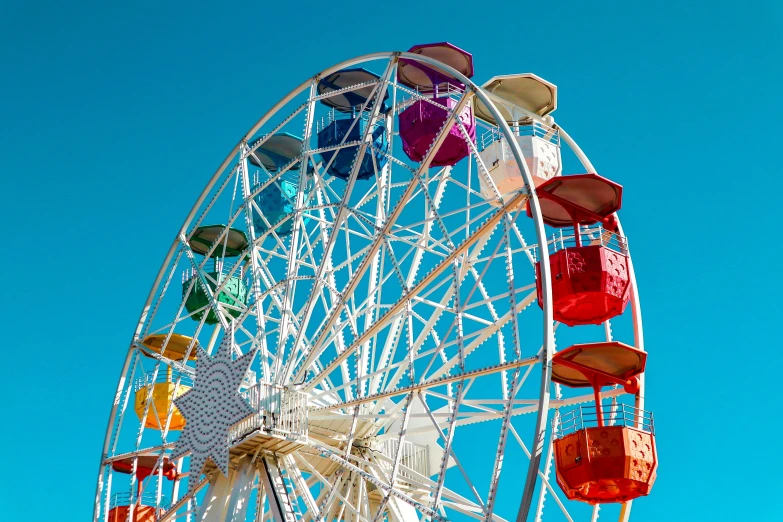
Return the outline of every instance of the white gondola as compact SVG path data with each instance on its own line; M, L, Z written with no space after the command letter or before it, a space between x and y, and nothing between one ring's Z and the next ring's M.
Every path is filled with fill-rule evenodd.
M516 192L524 187L524 178L514 158L508 141L499 133L491 131L482 139L484 146L479 154L495 187L484 175L479 175L480 189L482 196L493 204L500 205L502 201L497 199L495 192L504 197ZM537 123L517 128L520 134L515 137L521 149L527 165L536 186L562 173L562 166L559 137L556 129Z
M504 120L512 127L536 186L562 173L559 134L550 115L557 107L557 86L531 73L496 76L481 86L490 94ZM524 188L523 176L513 157L510 145L497 130L498 122L483 102L477 100L475 104L476 117L491 125L490 130L482 136L480 155L488 171L494 187L484 175L479 176L481 195L493 204L500 205L505 198L498 199L498 195L506 196Z

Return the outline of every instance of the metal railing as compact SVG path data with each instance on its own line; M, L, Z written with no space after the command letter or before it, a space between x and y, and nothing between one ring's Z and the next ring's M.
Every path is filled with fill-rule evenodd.
M429 100L429 103L435 104L441 106L445 106L444 101L438 101L447 98L451 98L456 101L465 93L465 88L447 82L446 87L439 87L437 92L432 88L426 88L417 87L415 89L400 85L397 86L398 92L398 102L394 109L394 114L399 114L412 105L421 100Z
M131 503L131 494L128 492L119 492L111 495L110 500L110 509L118 507L129 506ZM144 492L140 498L136 496L135 501L135 505L155 507L157 502L157 495L153 492ZM169 500L164 496L162 496L159 508L165 510L169 508Z
M601 224L586 226L579 226L579 235L581 246L592 246L599 245L621 254L628 256L628 249L627 238L604 228ZM552 235L547 242L548 251L550 255L567 248L572 248L577 246L574 232L570 234L563 234L563 229L559 229L557 233ZM536 261L539 261L538 246L534 246L532 250L533 256Z
M220 283L233 271L232 277L240 279L244 279L246 264L241 264L235 271L234 268L235 263L228 263L214 257L210 262L209 260L204 268L205 274ZM187 283L192 279L198 276L196 268L187 268L182 272L181 283L183 284ZM247 286L249 282L246 278L242 282Z
M512 130L516 135L521 137L528 136L539 138L546 142L553 144L560 147L560 136L557 128L538 122L526 125L512 126ZM481 135L479 142L479 150L482 150L497 141L503 140L503 136L498 128L492 127Z
M648 411L641 410L632 406L618 403L602 407L601 416L605 426L622 426L637 429L654 434L653 413ZM552 420L556 427L555 437L560 438L588 427L598 427L598 412L596 406L580 406L575 409L560 414L558 423L556 417Z
M372 107L368 107L366 110L362 111L360 106L353 106L351 112L344 112L333 109L329 110L326 116L316 120L316 132L320 132L335 121L340 120L356 119L357 117L369 124ZM376 126L381 124L376 122Z
M159 371L153 383L152 375L137 378L134 382L133 392L135 392L152 384L167 383L175 384L179 378L180 385L190 387L194 386L192 377L176 370L172 370L170 378L166 369L162 367Z
M434 87L423 87L419 86L410 91L413 96L419 99L422 98L440 98L449 96L452 97L459 97L463 95L465 91L465 87L460 84L457 84L449 82L441 82L436 90ZM404 90L408 90L403 88L398 86L399 89Z
M421 475L428 477L430 476L429 467L429 462L428 447L426 446L406 441L403 441L402 450L401 465L412 470ZM383 455L390 459L394 460L399 444L399 440L390 439L382 442L380 450ZM398 473L400 477L404 478L415 479L410 472L400 469Z
M280 182L285 181L292 183L298 186L301 174L299 170L294 170L290 169L279 176L273 184L280 190ZM255 193L263 184L267 183L270 177L270 176L265 173L262 177L260 170L254 170L251 185L251 193ZM259 193L256 197L260 196Z
M255 413L231 428L229 435L232 441L238 440L254 430L261 429L292 440L301 440L306 439L308 431L307 414L307 394L298 391L260 382L244 391L242 395L248 402Z

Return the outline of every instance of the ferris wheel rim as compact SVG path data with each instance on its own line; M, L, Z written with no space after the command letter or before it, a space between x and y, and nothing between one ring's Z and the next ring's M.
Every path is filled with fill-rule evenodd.
M177 237L173 242L163 262L150 291L137 325L133 340L129 349L118 389L120 393L130 360L133 355L133 344L141 328L168 266L191 222L213 188L243 145L255 133L277 112L319 78L348 67L374 60L408 58L413 60L430 64L445 70L461 81L476 95L499 117L499 113L493 103L486 96L482 96L481 88L459 72L442 63L428 57L410 53L374 53L347 60L328 68L297 86L264 114L234 147L209 181L187 216ZM525 179L529 192L530 200L536 200L533 204L535 220L541 223L536 238L539 245L544 241L543 223L540 219L531 176L518 145L512 138L512 151ZM552 330L551 307L548 297L550 284L545 284L544 308L545 312L545 338L548 330L550 339ZM116 412L116 400L109 421L99 471L99 477L102 471ZM538 423L544 428L540 431L544 437L546 429L545 425L548 408L548 400L539 402L539 417L544 416ZM512 136L511 130L501 117L501 132L508 137ZM98 516L98 508L101 486L99 482L96 498L96 521ZM538 481L534 473L532 484L526 487L530 494ZM531 460L530 468L538 469L538 460ZM548 263L544 262L542 272L549 274ZM543 253L542 260L547 260L547 250L542 248ZM546 339L543 353L550 351ZM548 380L542 387L549 388ZM549 320L545 310L549 310Z
M123 387L128 368L135 349L134 343L145 321L167 268L196 214L219 179L243 145L282 108L321 77L354 65L375 60L405 58L434 65L448 71L465 84L496 116L500 130L507 137L512 136L511 129L499 112L492 97L472 81L448 66L428 57L410 53L391 52L367 54L341 62L302 82L268 110L251 128L234 147L209 181L191 209L169 250L154 281L145 303L124 363L117 390L118 396ZM543 375L542 388L547 390L539 395L539 424L543 429L537 429L542 445L546 432L549 392L551 385L551 359L553 348L553 326L551 298L551 275L549 271L547 248L541 248L541 254L544 297L544 341L541 358ZM547 243L532 177L518 145L514 139L510 140L512 152L525 180L537 233L536 241L539 245ZM105 465L111 432L116 416L117 397L114 402L107 429L106 437L99 467L99 482L96 498L95 520L98 521L101 485L100 476ZM528 475L533 474L533 480L527 479L525 489L530 491L530 496L538 482L537 475L539 462L534 466L531 458ZM631 287L636 290L636 280L632 274ZM638 294L634 302L638 303Z
M630 249L627 254L629 273L629 280L631 296L630 303L632 315L634 336L634 348L646 352L644 342L643 322L640 299L632 256ZM585 169L589 172L596 172L595 168L587 155L573 138L559 125L561 137L569 146ZM635 396L635 407L644 410L644 403L646 387L645 373L638 377L639 390ZM633 500L623 502L618 522L628 522L632 508ZM619 233L625 236L619 216L615 216Z

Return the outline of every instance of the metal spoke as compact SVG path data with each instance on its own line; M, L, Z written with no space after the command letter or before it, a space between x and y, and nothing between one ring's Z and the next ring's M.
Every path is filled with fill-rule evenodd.
M473 83L460 72L424 54L379 53L349 60L308 78L272 107L238 142L207 184L176 234L137 322L114 397L97 481L94 522L151 517L161 521L266 522L438 522L459 518L507 522L508 499L497 500L503 469L528 469L519 480L517 522L526 522L536 496L535 522L561 516L555 509L543 510L550 497L570 522L569 506L551 478L557 463L554 440L561 409L610 397L618 406L631 401L622 386L595 394L562 393L558 384L550 398L554 333L552 283L543 219L536 192L543 164L522 156L523 121L511 124L498 113L498 107L557 132L589 172L595 171L580 148L551 118L518 108ZM228 475L222 475L223 457L177 454L177 437L186 442L195 421L184 406L207 361L223 351L231 329L230 360L258 351L235 391L251 410L227 435ZM491 441L492 458L466 459L463 446L486 438L480 423L498 428L497 442ZM632 268L629 264L634 345L643 350L641 315ZM439 74L431 86L411 87L408 67ZM604 338L622 340L625 323L603 322ZM478 102L486 106L496 122L479 119ZM628 521L632 503L621 505L620 522ZM408 118L434 117L432 126ZM502 138L503 157L491 155ZM644 379L635 406L643 407ZM582 329L568 330L578 344ZM455 150L459 161L440 153Z

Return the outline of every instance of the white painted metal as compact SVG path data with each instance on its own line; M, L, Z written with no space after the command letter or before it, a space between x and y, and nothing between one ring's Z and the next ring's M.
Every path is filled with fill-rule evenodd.
M198 522L224 522L229 514L229 507L231 503L232 493L237 474L235 470L231 470L227 476L221 475L213 478L208 488L198 514Z
M514 127L515 138L522 151L534 182L538 185L562 173L562 164L559 141L556 129L536 122L531 125L521 127L525 132L520 136L520 126ZM481 140L485 142L480 155L497 190L502 195L507 196L525 187L525 180L510 149L509 142L494 131L489 131ZM483 197L494 204L498 204L492 188L484 177L479 177L481 192Z
M571 517L549 482L549 467L540 471L549 408L592 400L591 394L550 401L551 358L554 346L548 249L535 190L536 181L560 173L560 158L551 157L551 141L536 135L526 142L500 116L496 104L508 104L450 68L424 56L401 53L377 53L338 64L299 86L256 123L226 158L187 217L157 277L133 337L113 403L102 456L95 501L95 522L107 519L110 493L124 486L109 469L124 444L123 423L137 426L127 407L134 377L153 383L168 367L195 379L196 387L210 379L200 365L161 357L142 358L137 346L150 333L165 333L167 344L176 330L200 338L207 314L194 323L172 283L174 273L184 262L197 276L183 289L185 298L201 285L219 321L197 359L206 364L221 331L236 333L236 344L217 352L240 390L213 388L216 402L239 396L248 409L238 416L227 409L204 417L184 406L186 434L209 431L203 423L218 419L227 436L187 460L189 471L174 481L172 506L160 520L191 519L239 522L243 520L358 522L445 520L455 513L489 521L507 519L494 512L510 433L530 457L517 520L525 521L536 485L543 483L569 521ZM361 105L370 122L356 142L345 141L330 151L353 146L359 152L346 182L333 178L315 141L319 79L339 70L376 61L384 67L378 81L347 87L339 93L371 88L373 94ZM414 60L446 72L467 86L452 95L458 100L421 164L413 164L400 153L393 116L419 98L434 105L433 99L395 82L398 59ZM491 153L468 142L467 177L461 166L433 168L434 155L453 125L467 139L466 123L456 116L476 97L500 123L490 131L502 140L503 175L493 174ZM214 220L248 231L249 254L226 269L227 279L210 282L207 267L215 245L201 261L187 245L194 227ZM268 176L269 182L251 186L249 159L268 138L298 121L304 125L301 155ZM259 234L251 216L262 211L254 198L296 171L300 186L291 215ZM498 428L497 451L489 464L490 483L479 485L459 454L474 425L487 422ZM133 433L130 456L143 454L145 444L163 456L179 456L198 447L183 434L173 455L168 431L178 400L160 412L150 395L143 407L165 426L155 441L143 426ZM536 329L523 328L519 316L535 310L532 271L534 249L540 256L544 307ZM217 302L231 277L248 278L249 304ZM390 143L385 167L379 169L371 132L377 120ZM557 131L587 166L589 162L566 133L542 117L513 108L539 127ZM210 455L220 469L208 468L209 491L200 495L201 456ZM463 498L449 486L455 465L475 498ZM528 443L523 442L513 422L536 412ZM361 159L371 155L376 174L369 180L358 180ZM641 320L634 280L633 304L636 345L641 347ZM163 470L156 470L156 506L165 506ZM257 353L259 382L247 377L244 362ZM391 89L391 111L381 115L382 94ZM292 232L286 237L275 228L290 220ZM182 495L178 483L187 476L191 488ZM211 452L229 450L232 464ZM528 204L534 220L519 217ZM619 396L623 390L612 390L603 396ZM224 229L215 244L228 238Z
M273 517L276 522L296 522L296 519L290 497L284 483L275 457L267 455L261 459L261 479L270 507Z
M244 522L246 519L248 504L257 473L256 467L252 457L248 455L239 460L235 473L233 483L230 494L230 499L226 513L225 522Z

